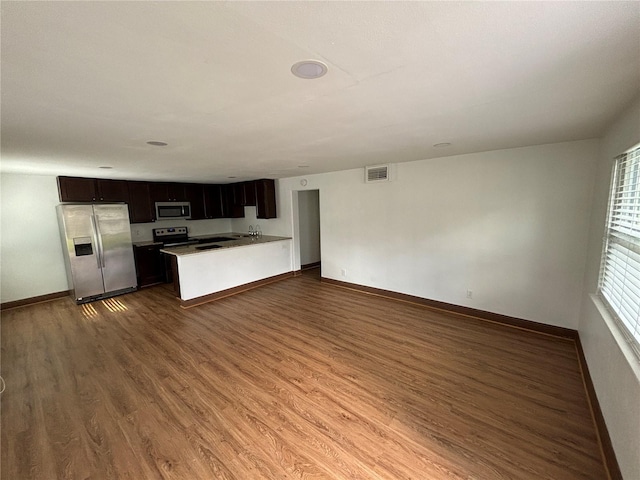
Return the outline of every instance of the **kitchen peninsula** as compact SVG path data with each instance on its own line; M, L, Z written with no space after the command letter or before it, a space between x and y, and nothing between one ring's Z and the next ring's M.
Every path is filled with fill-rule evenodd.
M162 248L161 252L171 256L175 293L179 298L183 307L189 307L224 297L293 275L292 252L292 241L290 237L268 236L253 236L236 233L218 234L208 242L195 244Z

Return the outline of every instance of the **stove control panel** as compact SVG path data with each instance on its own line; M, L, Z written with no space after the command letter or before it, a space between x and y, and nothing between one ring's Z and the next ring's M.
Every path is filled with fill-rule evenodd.
M153 235L156 237L183 235L186 236L187 234L187 227L171 227L169 228L163 228L153 229Z

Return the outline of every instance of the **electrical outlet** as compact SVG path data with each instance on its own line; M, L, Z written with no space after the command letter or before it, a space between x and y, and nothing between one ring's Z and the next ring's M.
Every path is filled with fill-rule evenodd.
M342 269L341 271L341 275L344 277L346 277L347 273L346 269Z
M466 293L466 298L471 299L473 298L473 294L472 290L467 290Z
M135 230L135 235L138 236L140 236L140 230L138 229Z

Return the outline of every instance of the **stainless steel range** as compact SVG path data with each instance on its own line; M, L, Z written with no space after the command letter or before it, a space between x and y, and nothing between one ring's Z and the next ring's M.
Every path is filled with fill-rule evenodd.
M197 244L198 240L189 240L187 227L166 227L164 228L157 228L152 230L153 234L153 241L162 243L164 247Z

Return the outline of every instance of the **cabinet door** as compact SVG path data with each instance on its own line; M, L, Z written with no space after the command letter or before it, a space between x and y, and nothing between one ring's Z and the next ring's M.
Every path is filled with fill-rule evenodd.
M150 186L152 201L155 202L186 201L185 184L179 183L157 182L151 182Z
M127 181L123 180L119 180L97 179L97 192L99 201L112 202L129 202L129 195Z
M171 274L175 296L178 298L181 298L181 294L180 283L178 268L177 261L177 257L173 255L167 255L169 258L169 262Z
M221 186L222 190L223 207L224 217L227 218L244 218L244 206L238 204L236 196L237 191L234 184L226 184Z
M182 183L168 183L167 186L168 195L169 197L169 201L187 201L186 190L186 184Z
M138 286L138 288L159 283L166 281L165 268L163 254L161 254L159 245L150 245L148 246L138 246L134 247L134 253Z
M130 223L146 223L155 221L155 207L151 200L150 191L150 183L146 182L128 181Z
M263 219L276 218L277 216L275 188L275 180L270 179L255 180L256 190L256 196L257 218Z
M191 210L191 219L196 220L205 218L204 184L186 184L184 188L185 192L186 200L190 202Z
M243 183L245 202L245 206L256 206L256 192L255 194L256 182L254 181L248 181Z
M159 202L165 202L170 201L169 193L168 188L169 183L159 182L149 182L149 188L151 200L152 203Z
M244 186L244 183L240 182L238 183L231 184L231 188L233 193L233 205L245 207L246 203L246 198Z
M208 219L217 218L223 218L224 216L222 193L221 185L205 185L204 188L205 217Z
M59 197L61 202L92 202L97 200L96 179L90 178L58 176L57 181L58 179Z

